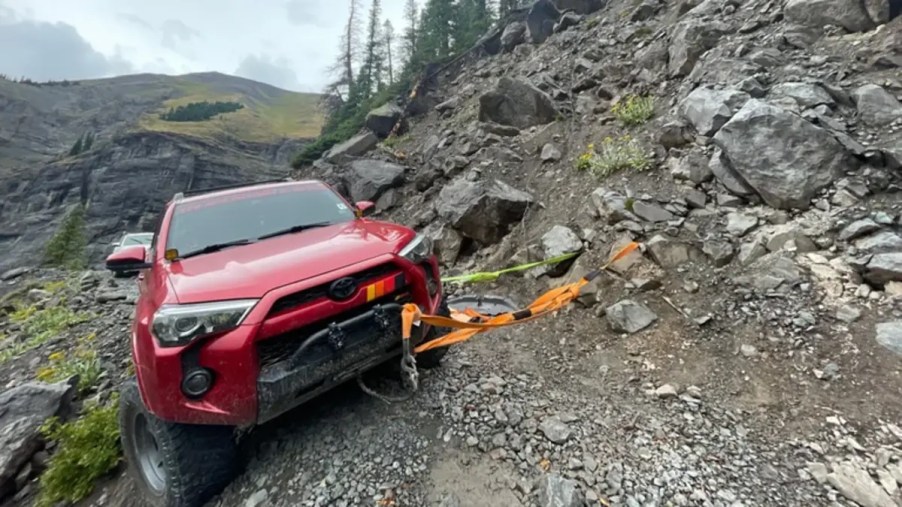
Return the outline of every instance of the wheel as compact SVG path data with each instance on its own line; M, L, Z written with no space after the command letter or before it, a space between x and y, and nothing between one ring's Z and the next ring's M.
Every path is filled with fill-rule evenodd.
M237 471L237 447L233 438L233 428L224 426L191 425L170 423L159 419L148 412L144 406L135 380L129 380L124 384L120 396L119 420L122 444L129 472L148 504L158 507L198 507L217 494L231 481Z
M416 360L417 366L426 369L432 369L440 366L442 360L448 351L448 347L442 347L438 348L432 349L423 352L416 355ZM433 326L422 343L425 343L445 335L453 329ZM445 300L443 300L436 314L445 317L450 317L450 310Z

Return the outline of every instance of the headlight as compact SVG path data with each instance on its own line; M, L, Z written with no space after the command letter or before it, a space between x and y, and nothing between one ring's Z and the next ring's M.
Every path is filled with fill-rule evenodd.
M154 316L152 327L154 335L162 347L184 345L198 338L237 327L251 310L258 300L233 300L207 303L165 306L159 309Z
M418 233L417 236L406 246L401 250L400 255L415 263L421 262L429 258L433 252L433 241L428 237Z

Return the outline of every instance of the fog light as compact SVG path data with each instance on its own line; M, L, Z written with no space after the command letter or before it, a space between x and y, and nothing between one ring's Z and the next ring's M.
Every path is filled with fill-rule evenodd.
M197 368L189 371L185 376L182 383L182 390L188 397L197 398L209 391L212 386L213 377L209 370L202 368Z

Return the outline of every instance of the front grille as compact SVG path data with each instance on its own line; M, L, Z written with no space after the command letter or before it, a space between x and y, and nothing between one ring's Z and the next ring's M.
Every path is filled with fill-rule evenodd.
M332 281L284 296L275 302L269 312L269 315L277 314L304 304L312 302L319 299L327 297L329 287ZM368 281L383 277L393 272L399 271L398 267L390 263L386 263L349 275L357 281L358 286L362 286Z
M401 292L397 291L389 294L334 317L258 342L256 346L259 362L262 367L271 366L286 360L291 357L308 337L328 326L329 322L348 320L372 310L374 306L391 302L402 304L413 301L408 292L403 292L403 287ZM303 364L317 364L328 360L337 353L324 341L319 341L307 348L304 354L305 358ZM351 348L366 340L366 333L354 335L345 345L345 349Z

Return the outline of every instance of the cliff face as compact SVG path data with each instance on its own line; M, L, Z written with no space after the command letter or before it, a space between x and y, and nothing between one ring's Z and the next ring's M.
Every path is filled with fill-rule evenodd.
M0 270L38 263L44 246L69 208L80 202L87 206L88 255L91 262L101 262L110 242L125 232L150 230L164 203L180 191L288 176L290 158L315 134L320 118L311 105L316 97L295 94L243 79L211 73L186 77L132 76L65 86L38 86L0 81L0 222L0 246L5 254L0 261ZM158 112L187 101L233 99L247 105L242 111L203 122L172 123L159 121ZM90 150L72 157L67 152L84 132L93 132L96 139ZM267 122L273 114L289 115L294 107L295 124ZM281 131L258 127L262 123L288 125Z

